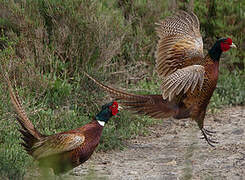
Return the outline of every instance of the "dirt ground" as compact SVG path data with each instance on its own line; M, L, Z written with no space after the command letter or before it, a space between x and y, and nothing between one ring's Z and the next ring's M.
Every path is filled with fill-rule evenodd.
M171 180L180 179L186 180L188 179L241 180L245 179L245 138L244 134L245 128L245 107L234 107L223 110L216 115L207 115L205 121L205 128L217 131L215 139L219 141L215 148L208 145L204 140L200 139L201 134L197 127L196 123L192 122L188 119L184 120L178 120L168 119L164 120L162 124L154 127L150 127L151 136L145 137L139 137L133 140L127 142L127 147L122 151L117 150L104 153L97 153L85 164L73 170L65 179L107 179L111 180L148 179L159 180L157 179Z

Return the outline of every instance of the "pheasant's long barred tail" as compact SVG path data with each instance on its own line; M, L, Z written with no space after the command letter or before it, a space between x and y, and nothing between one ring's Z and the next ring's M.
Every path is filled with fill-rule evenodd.
M10 97L13 105L17 114L17 119L21 126L22 126L23 130L20 130L24 137L29 138L27 137L31 138L40 139L42 135L38 132L32 123L27 116L25 111L22 106L17 91L15 93L14 91L10 81L8 77L4 78L6 79L8 85Z
M85 72L84 73L85 75L93 81L100 87L106 91L106 92L110 93L111 96L117 100L121 100L121 99L133 101L134 100L138 100L146 97L142 95L138 95L130 93L124 92L120 90L118 90L103 84L97 80L95 79Z
M162 99L162 95L138 95L125 92L113 88L105 85L100 82L84 72L87 77L94 81L97 85L110 94L111 97L116 99L120 105L124 106L127 109L135 112L139 114L142 114L147 115L151 117L158 118L170 117L170 116L175 114L176 107L175 104Z

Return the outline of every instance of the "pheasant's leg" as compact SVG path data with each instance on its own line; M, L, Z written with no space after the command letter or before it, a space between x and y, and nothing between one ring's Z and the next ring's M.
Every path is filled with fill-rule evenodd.
M203 125L204 120L206 111L206 109L196 114L197 115L195 120L196 120L201 131L203 136L201 139L205 139L210 146L214 147L213 143L214 144L215 144L219 143L211 139L207 136L213 136L213 134L217 132L213 131L211 131L204 128Z
M202 127L203 131L205 131L206 134L210 136L214 136L212 135L216 133L216 131L206 130L208 129L203 128Z
M203 135L204 136L200 139L205 139L210 146L215 147L213 144L217 144L218 142L213 140L208 137L208 136L212 136L213 135L209 133L211 132L207 130L203 128L202 127L201 131Z

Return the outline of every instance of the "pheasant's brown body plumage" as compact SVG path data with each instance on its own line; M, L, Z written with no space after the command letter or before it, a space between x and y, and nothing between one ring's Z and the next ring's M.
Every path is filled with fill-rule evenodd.
M43 153L43 151L39 152L32 146L29 152L34 151L33 153L28 153L31 155L37 160L39 161L39 166L47 168L52 168L55 174L63 173L76 167L88 160L93 153L96 147L98 146L102 132L103 128L95 119L93 121L83 126L83 127L68 131L49 136L46 137L46 139L42 139L38 142L49 141L48 147L56 149L55 145L56 146L61 146L62 149L62 144L69 144L77 148L68 151L57 154L53 154L42 157L38 157ZM55 141L60 138L60 141ZM25 141L26 144L30 141ZM43 147L38 147L41 148Z
M183 99L179 100L185 105L186 109L188 109L190 113L188 117L190 117L196 121L201 129L203 126L203 122L205 115L207 106L209 103L211 97L215 89L217 84L219 67L219 62L213 62L208 55L204 58L206 59L199 64L203 66L204 66L205 73L204 74L204 81L201 89L196 88L193 92L189 91L187 91L186 95Z
M194 13L189 13L182 11L171 17L169 17L157 24L158 26L156 29L159 40L156 52L156 69L161 80L162 84L162 95L137 95L124 92L105 85L101 83L85 73L90 78L102 88L111 94L111 96L121 101L119 103L128 108L142 114L148 115L154 118L161 118L172 117L180 119L189 117L196 121L204 137L210 145L216 142L206 137L212 133L212 132L203 128L203 123L206 112L207 106L214 91L217 83L219 70L219 60L221 53L228 50L232 47L235 47L230 38L223 38L217 41L206 56L203 55L203 43L199 28L199 21L197 17Z
M23 145L28 154L38 161L40 166L44 168L52 168L55 174L59 174L68 171L81 164L88 160L92 154L99 143L103 128L105 123L114 115L118 112L118 106L116 102L106 104L102 108L101 112L89 123L81 127L76 129L47 136L40 133L33 125L27 116L20 102L18 94L14 92L10 82L8 78L6 78L9 88L10 95L12 103L17 113L17 119L22 127L19 131L22 133Z

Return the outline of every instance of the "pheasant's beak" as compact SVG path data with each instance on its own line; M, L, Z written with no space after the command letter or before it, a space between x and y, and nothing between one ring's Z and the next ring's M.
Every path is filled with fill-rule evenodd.
M118 110L122 110L123 108L123 107L119 105L118 108Z
M232 48L237 48L237 46L233 43L229 46Z
M119 113L122 108L123 110L123 107L119 105L118 106L118 112L116 116L120 116L120 113Z

